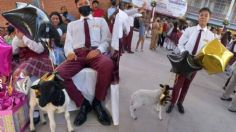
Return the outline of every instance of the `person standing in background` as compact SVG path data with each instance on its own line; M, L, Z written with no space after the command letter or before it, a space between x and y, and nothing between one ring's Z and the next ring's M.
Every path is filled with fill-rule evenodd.
M62 6L61 8L61 12L68 22L75 21L76 20L75 17L68 13L67 7L66 6Z
M15 28L13 26L9 25L8 24L7 31L7 35L4 36L4 40L9 44L11 45L14 37L15 37Z
M139 39L138 39L135 51L137 52L138 50L138 48L141 42L141 52L145 51L143 49L143 47L145 39L145 23L144 14L143 12L141 17L139 17L139 27L140 25L139 30Z
M151 43L149 48L150 50L154 50L155 51L157 47L157 42L159 38L158 30L159 26L160 18L156 18L153 23L152 26L152 30Z
M105 15L104 10L100 8L99 7L99 1L95 0L92 2L92 7L93 17L104 17Z

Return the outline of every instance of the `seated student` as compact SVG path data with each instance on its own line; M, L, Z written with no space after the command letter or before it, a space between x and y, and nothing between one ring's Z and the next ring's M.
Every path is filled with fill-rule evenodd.
M107 51L111 39L111 35L107 24L104 18L93 17L91 13L90 5L89 0L75 0L76 7L77 7L81 16L80 19L69 23L67 28L67 32L64 49L67 60L63 63L57 67L57 71L64 80L65 85L68 93L70 97L80 109L74 121L75 126L81 125L85 122L87 118L87 114L93 109L94 109L100 123L104 125L110 125L111 121L107 113L104 109L101 103L105 99L107 91L111 83L112 78L113 66L113 61L102 53ZM95 92L95 97L91 105L88 100L87 101L78 89L77 89L72 80L72 77L86 67L90 67L97 71L97 82Z
M52 72L53 69L52 66L51 62L49 58L49 53L47 48L43 42L36 42L28 38L21 32L17 30L16 31L16 35L13 40L12 44L13 48L13 54L16 55L16 54L20 57L12 61L13 77L13 81L17 81L18 78L21 73L25 74L23 75L26 76L34 76L38 78L39 78L47 72Z
M60 39L59 44L54 44L53 47L54 52L55 56L54 65L58 66L60 64L65 60L64 49L63 50L64 46L64 45L66 34L66 28L67 28L65 24L63 23L61 15L57 12L52 12L49 16L51 20L52 24L52 25L56 30L57 31L59 36L60 36Z

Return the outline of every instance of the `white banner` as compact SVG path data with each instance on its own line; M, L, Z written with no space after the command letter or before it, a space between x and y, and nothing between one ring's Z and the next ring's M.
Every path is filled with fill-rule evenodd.
M175 17L180 17L184 16L187 10L187 4L186 0L156 0L157 4L155 10L156 12L167 15ZM132 0L132 3L137 6L140 7L144 4L144 1L146 1L147 5L147 9L151 10L152 9L151 5L151 1L153 0Z

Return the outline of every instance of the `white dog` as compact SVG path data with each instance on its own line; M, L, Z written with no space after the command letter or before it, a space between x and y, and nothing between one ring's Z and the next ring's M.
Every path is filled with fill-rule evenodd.
M31 88L30 93L30 131L35 131L35 129L33 121L33 112L36 105L38 105L40 109L47 112L49 120L51 132L55 132L56 124L54 118L54 114L56 113L60 113L64 112L65 114L65 118L67 123L68 131L70 132L74 131L70 121L70 115L68 111L67 110L67 106L69 105L70 99L67 93L64 88L62 79L55 73L53 73L47 78L51 78L51 75L55 74L53 78L55 78L52 80L43 78L46 80L42 81L39 79L34 82ZM42 112L41 110L40 114L40 118L42 123L46 122Z
M131 100L130 111L131 117L135 120L137 120L137 116L136 118L134 111L135 113L136 109L142 106L154 105L156 106L156 110L159 111L159 119L162 120L162 118L161 114L162 110L161 109L164 104L170 99L169 90L171 90L171 89L168 85L164 85L160 84L161 89L150 90L146 90L142 89L135 92L131 95Z

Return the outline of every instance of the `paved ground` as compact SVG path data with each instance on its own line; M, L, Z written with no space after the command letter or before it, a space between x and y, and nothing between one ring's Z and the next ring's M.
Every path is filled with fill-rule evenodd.
M167 51L159 48L157 52L148 51L149 42L149 38L145 42L144 52L137 52L134 54L128 54L126 53L122 56L120 64L120 74L121 78L120 89L120 126L118 127L112 126L106 127L99 124L93 113L89 115L88 120L83 126L74 128L78 132L149 132L235 132L236 113L231 113L227 111L228 102L224 102L219 99L223 91L222 88L225 78L224 74L213 75L209 76L205 71L199 71L190 88L184 103L186 113L183 115L178 112L175 108L172 113L167 115L164 111L163 116L164 120L160 121L158 119L158 114L152 106L140 108L135 112L138 116L138 120L135 121L131 119L128 108L129 108L130 96L133 92L139 89L154 89L158 88L159 83L170 84L171 73L169 72L170 68L170 64L166 57ZM57 132L66 132L65 118L61 115L60 115L56 116L57 126ZM48 124L44 126L38 125L37 130L41 132L49 132ZM138 33L134 33L133 47L136 45ZM73 121L76 112L71 113L72 121Z

